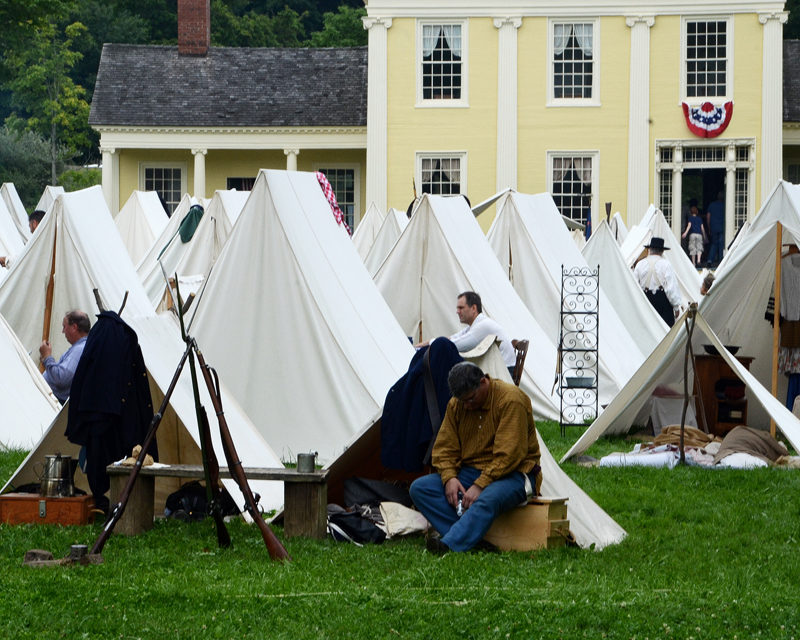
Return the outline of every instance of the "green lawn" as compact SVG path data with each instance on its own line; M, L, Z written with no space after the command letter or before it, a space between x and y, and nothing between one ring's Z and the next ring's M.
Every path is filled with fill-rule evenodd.
M283 565L270 562L257 529L238 522L230 526L235 548L219 552L211 523L158 522L150 533L131 539L113 536L104 549L104 566L34 569L20 566L25 550L39 547L64 556L72 543L92 543L100 527L0 526L0 588L4 597L0 619L0 638L648 638L800 638L800 608L797 595L800 572L800 472L781 469L738 471L627 469L585 469L568 463L566 470L629 534L625 542L599 552L570 549L529 553L428 555L420 537L361 548L340 543L290 539L285 544L295 561ZM563 440L556 425L544 424L541 431L556 458L579 436L575 429ZM0 476L4 481L22 459L21 452L0 454ZM601 440L587 453L598 457L611 450L630 449L630 442Z

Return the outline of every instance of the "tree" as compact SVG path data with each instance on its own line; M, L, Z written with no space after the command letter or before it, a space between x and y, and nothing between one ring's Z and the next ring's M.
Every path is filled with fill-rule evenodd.
M317 47L340 47L365 46L368 40L367 33L361 20L366 14L366 9L356 9L342 4L336 13L330 12L325 13L323 17L323 30L311 34L310 46Z
M241 16L237 16L227 3L222 0L213 0L211 13L212 21L211 29L212 45L217 46L260 47L298 47L306 37L302 22L303 16L287 7L273 16L251 11Z
M87 91L70 78L69 73L81 56L73 47L74 42L86 32L85 26L80 23L71 23L62 32L53 23L47 22L35 29L27 49L10 54L7 59L13 77L6 85L13 92L12 105L20 109L19 113L12 114L6 121L11 127L18 129L22 127L40 134L49 141L52 185L57 183L58 162L75 155L79 145L89 145L89 129L88 124L89 106L85 98Z
M16 132L5 126L0 129L0 172L3 182L13 182L18 193L23 203L27 204L30 213L41 194L43 185L47 183L49 170L49 145L40 135L29 131Z

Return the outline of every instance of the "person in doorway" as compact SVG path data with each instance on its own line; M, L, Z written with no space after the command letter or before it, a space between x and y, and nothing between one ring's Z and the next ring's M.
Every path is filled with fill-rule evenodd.
M29 219L28 218L30 232L33 233L39 225L45 215L45 211L40 210L36 210L30 214Z
M708 206L707 219L707 227L709 231L710 239L710 244L708 258L709 266L716 266L723 257L724 243L725 217L725 205L723 199L723 192L718 192L716 200Z
M452 395L433 449L432 463L437 472L417 479L411 485L410 494L414 503L440 536L428 535L427 548L434 553L441 554L451 550L457 552L470 550L480 542L498 515L525 502L528 497L538 494L542 479L540 463L541 455L529 397L518 387L489 377L477 366L467 361L454 365L448 375L448 384Z
M43 376L56 397L63 405L69 396L73 378L79 362L81 358L90 328L90 321L88 316L84 311L74 310L67 313L62 320L62 332L71 346L62 356L57 363L53 357L50 342L46 340L42 342L39 348L40 360L44 367Z
M460 353L467 352L479 345L486 336L495 335L500 342L499 348L505 364L509 369L511 375L516 362L516 354L512 343L506 331L495 321L487 317L482 311L482 303L480 295L471 291L466 291L458 295L456 311L461 323L468 326L449 337ZM428 346L428 341L413 345L417 348Z
M675 273L670 263L664 258L663 253L670 248L665 246L663 238L653 236L645 247L648 251L648 255L637 263L634 269L634 276L650 302L668 326L672 327L680 312L681 296Z
M688 251L691 259L695 267L699 267L706 237L703 221L699 213L696 200L692 199L690 202L689 216L686 228L682 234L682 238L689 237Z

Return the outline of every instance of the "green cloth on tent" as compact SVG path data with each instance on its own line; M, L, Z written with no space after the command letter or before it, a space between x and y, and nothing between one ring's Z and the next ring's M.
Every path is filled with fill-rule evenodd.
M184 244L189 242L192 238L201 220L204 213L204 208L200 205L193 205L187 214L181 222L179 228L179 232L181 240Z

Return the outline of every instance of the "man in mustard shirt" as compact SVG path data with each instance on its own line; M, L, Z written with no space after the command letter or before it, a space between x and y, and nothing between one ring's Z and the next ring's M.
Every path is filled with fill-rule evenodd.
M442 537L429 536L427 547L431 552L467 551L479 543L499 514L525 502L527 497L537 494L541 484L540 450L536 433L530 400L524 392L514 385L491 378L473 363L463 362L454 366L449 373L448 382L452 394L432 452L432 464L439 472L418 478L411 486L410 493L416 506Z

